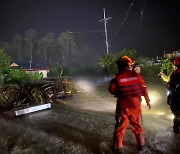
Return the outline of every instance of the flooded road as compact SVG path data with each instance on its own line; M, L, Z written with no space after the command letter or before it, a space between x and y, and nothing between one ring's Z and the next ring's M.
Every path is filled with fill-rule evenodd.
M107 92L107 85L99 86L100 81L96 82L85 79L80 80L76 80L76 86L80 89L80 93L76 94L71 98L61 101L58 100L53 104L51 109L37 112L23 116L17 117L15 118L4 114L0 116L0 154L59 154L63 153L68 154L88 154L93 153L98 154L109 153L113 153L111 149L112 143L112 136L114 128L114 114L116 99ZM128 154L134 154L138 153L143 154L147 153L152 154L176 154L180 153L180 134L176 135L173 133L172 126L172 115L168 105L166 103L165 85L160 84L148 83L148 91L151 99L152 109L148 110L145 103L142 101L142 123L144 130L146 143L142 151L137 150L135 138L129 128L126 131L124 139L124 144L123 153Z

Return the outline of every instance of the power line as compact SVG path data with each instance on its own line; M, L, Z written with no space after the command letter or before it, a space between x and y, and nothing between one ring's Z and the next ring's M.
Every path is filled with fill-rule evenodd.
M133 7L134 3L135 0L131 0L133 1L131 2L129 7L124 17L122 22L121 22L120 26L111 39L110 42L113 40L120 31L120 30L124 25L125 21L126 21L128 16L130 12L132 7Z
M105 31L83 31L71 32L71 31L67 33L101 33Z
M139 26L138 27L138 31L140 31L143 17L145 9L149 1L150 0L144 0L144 4L141 10L140 19Z
M38 32L36 32L36 35L43 35L51 33L54 34L68 33L100 33L105 32L103 30L101 31L74 31L60 32L52 32L52 31L44 33ZM22 35L25 33L0 33L1 34L6 35L9 34L7 35L12 35L17 34Z

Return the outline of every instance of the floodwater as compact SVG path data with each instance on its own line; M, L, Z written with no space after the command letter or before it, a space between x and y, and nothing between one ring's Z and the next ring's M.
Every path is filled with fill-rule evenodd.
M64 100L56 100L56 102L52 104L52 108L47 110L37 112L26 115L27 116L14 117L1 113L0 116L0 154L73 154L109 154L113 153L111 149L112 143L112 136L114 128L114 112L116 103L116 99L107 92L108 82L107 84L108 78L104 79L96 78L91 79L87 78L82 78L80 79L75 79L76 86L80 89L80 93L76 94L71 98ZM180 153L180 134L174 134L172 127L172 115L168 105L166 103L166 90L164 85L159 82L150 82L148 85L148 90L152 105L152 109L148 110L143 100L142 105L142 124L144 129L146 142L143 150L138 152L135 138L128 126L124 138L124 145L122 153L127 154L172 154L170 153L176 154Z

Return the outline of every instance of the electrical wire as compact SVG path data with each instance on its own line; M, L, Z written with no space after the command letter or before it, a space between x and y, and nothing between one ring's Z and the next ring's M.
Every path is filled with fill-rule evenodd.
M121 22L120 26L113 36L110 40L110 42L115 38L120 31L120 30L123 26L125 22L126 21L129 14L134 4L134 1L136 0L132 0L132 2L131 2L129 7L124 17L122 22Z
M144 0L144 4L141 10L140 17L140 23L139 21L138 31L140 31L143 17L144 13L144 11L149 1L150 0Z
M103 32L104 34L104 31L81 31L77 32L79 31L75 32L70 32L72 31L68 32L69 33L73 33L71 34L76 33L102 33Z

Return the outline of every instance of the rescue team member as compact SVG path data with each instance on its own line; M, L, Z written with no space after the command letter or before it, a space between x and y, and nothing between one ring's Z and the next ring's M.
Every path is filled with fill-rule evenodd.
M165 73L161 72L157 75L160 76L162 78L164 82L168 83L170 79L170 75L166 75ZM173 62L172 66L173 72L176 68L176 67Z
M141 65L139 63L135 63L134 65L133 63L132 70L138 74L141 81L142 87L144 88L143 93L144 99L145 97L146 102L150 102L146 87L146 85L143 78L140 74L141 70ZM140 100L142 100L141 97Z
M133 71L139 74L141 71L141 67L139 63L135 63L134 65L133 63L132 69Z
M140 123L141 103L139 98L144 95L143 94L145 89L142 85L142 82L138 74L133 71L129 70L129 68L132 64L132 60L128 57L127 56L123 56L118 59L117 64L118 68L118 72L113 78L110 83L109 88L109 92L116 97L117 97L116 112L115 116L116 122L115 126L113 144L113 148L119 152L121 152L121 150L123 146L123 137L127 126L129 120L129 122L131 129L135 136L138 144L138 148L140 151L143 147L144 141L144 135L142 127ZM151 107L149 98L148 100L147 98L146 102L150 110Z
M174 133L179 133L180 119L180 57L178 57L174 59L174 64L176 67L176 69L172 72L170 76L170 80L168 84L168 88L170 92L170 94L167 99L167 102L170 106L171 110L174 115L173 126Z

